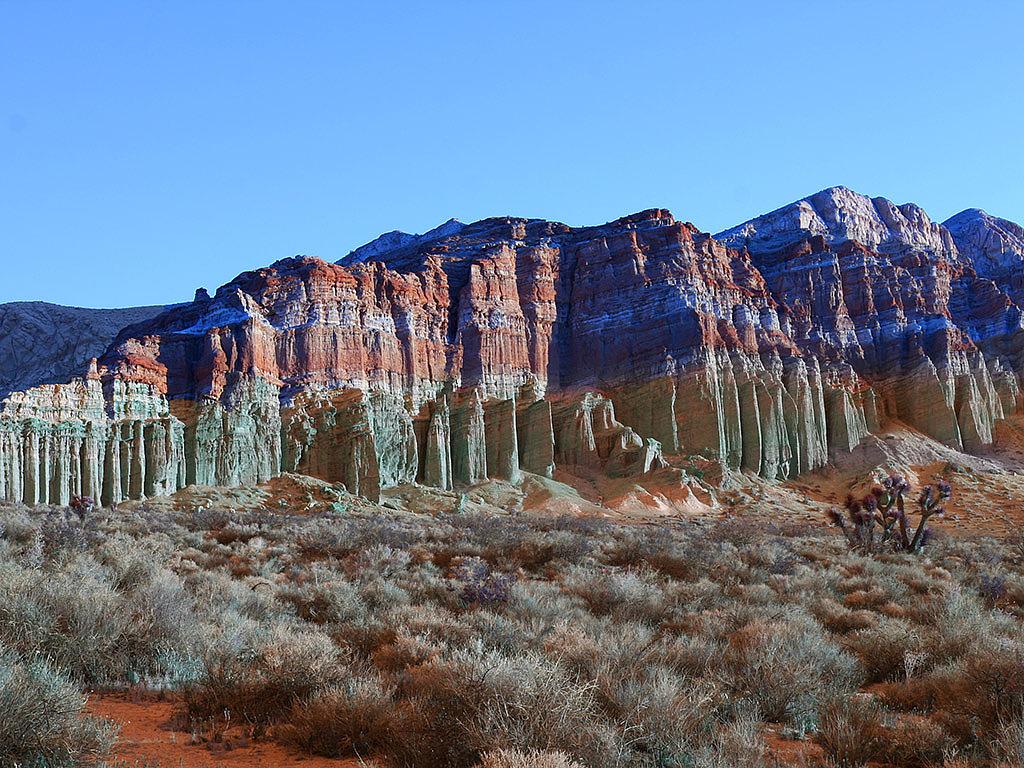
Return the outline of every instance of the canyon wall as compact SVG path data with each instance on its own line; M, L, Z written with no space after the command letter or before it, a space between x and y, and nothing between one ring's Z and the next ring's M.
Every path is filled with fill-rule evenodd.
M282 260L122 330L84 377L10 394L0 407L0 497L33 502L60 501L84 492L106 504L172 492L186 484L231 485L261 482L285 470L319 476L373 499L384 488L416 481L448 490L494 477L515 482L522 473L628 476L648 473L694 453L714 458L730 469L781 480L815 469L896 419L960 450L981 451L991 443L994 423L1018 411L1024 337L1017 284L1023 241L1012 223L967 210L943 227L918 208L832 188L712 237L656 208L597 227L576 228L541 220L496 218L465 225L453 220L423 235L388 233L335 265L309 256Z

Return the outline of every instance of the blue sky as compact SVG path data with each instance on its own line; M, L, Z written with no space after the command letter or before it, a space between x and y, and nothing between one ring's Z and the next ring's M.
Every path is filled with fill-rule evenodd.
M336 2L63 2L0 0L0 301L36 299L87 306L122 306L188 300L198 285L214 288L240 272L301 252L335 260L385 230L423 231L453 216L465 221L506 214L557 219L575 225L599 223L643 208L664 206L705 230L714 232L828 186L840 183L865 193L918 203L940 220L968 206L1024 222L1024 59L1019 52L1024 3L862 2L520 2L348 3Z

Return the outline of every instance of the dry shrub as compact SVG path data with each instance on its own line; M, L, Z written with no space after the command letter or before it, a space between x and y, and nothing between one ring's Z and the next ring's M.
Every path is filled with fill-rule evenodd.
M654 756L659 765L685 765L692 762L703 746L712 740L724 713L725 702L717 685L709 681L680 677L667 670L651 667L646 669L641 679L623 680L609 692L611 706L619 721L626 723L631 735L632 746Z
M873 577L865 574L865 563L853 563L842 570L845 576L836 586L837 590L843 594L847 594L861 592L867 592L873 589L875 585Z
M566 530L535 531L520 539L504 542L502 547L492 544L485 549L483 555L488 561L505 563L511 566L520 566L530 571L539 572L542 568L560 563L577 563L584 559L592 550L593 542L589 537L573 531Z
M721 643L717 640L700 635L681 635L665 641L659 651L662 662L684 675L696 677L706 674L712 663L716 661L721 651Z
M852 610L832 599L826 598L812 604L811 609L813 614L829 631L840 634L845 634L853 631L867 629L875 626L878 621L877 615L871 611L858 609Z
M897 720L880 734L880 753L886 762L906 768L923 768L940 763L952 746L952 739L939 724L923 717L908 717Z
M653 528L625 528L614 532L601 560L610 565L626 568L641 566L650 556L666 552L673 544L671 534L663 529Z
M323 579L318 579L316 584L289 587L279 593L277 597L294 605L297 615L304 620L314 624L327 624L361 622L368 616L367 607L355 585L343 579L333 578L327 573Z
M185 691L188 715L200 719L220 717L227 711L233 719L251 723L270 723L289 713L297 702L310 698L318 692L345 681L348 675L345 657L326 635L310 632L300 632L284 626L275 626L267 634L257 629L253 634L237 636L223 635L211 638L211 647L205 658L206 675L196 684Z
M392 641L379 646L371 653L371 659L374 666L382 672L399 672L411 666L422 663L437 651L437 647L420 637L413 637L404 634L396 636Z
M332 635L341 643L350 648L358 657L370 657L377 649L394 642L399 633L395 628L377 620L369 620L365 623L345 623L332 628Z
M1003 733L998 737L994 750L996 758L1009 766L1017 766L1024 765L1024 720L1016 720L1005 725Z
M397 550L410 548L419 540L421 533L392 518L382 515L369 518L348 518L326 517L318 519L303 527L297 542L298 548L308 557L317 558L330 557L344 558L376 546L385 546Z
M889 597L885 590L878 586L874 586L867 590L855 590L847 593L844 598L844 602L845 606L852 610L877 608L884 605L889 602Z
M393 691L383 686L379 679L356 677L316 693L310 698L294 705L288 724L279 733L283 740L313 754L336 758L350 756L362 757L381 749L393 741L395 729L395 704L392 698Z
M147 563L137 554L126 556L109 543L104 546L107 564L102 564L87 554L78 554L46 571L11 566L0 571L0 639L25 655L38 653L79 681L101 685L116 685L132 678L164 677L171 680L188 675L179 659L190 654L194 645L195 602L176 575Z
M583 599L591 613L598 616L608 615L618 620L627 621L632 620L654 622L660 621L665 611L665 596L658 582L660 577L651 570L602 572L584 568L576 568L565 577L564 587L566 591Z
M866 696L855 696L850 698L833 700L824 706L821 713L818 740L836 768L860 768L880 756L884 743L882 733L881 712L877 704Z
M766 768L767 764L766 758L767 750L760 732L760 722L750 717L743 717L721 727L715 739L711 750L702 750L694 764L700 768Z
M938 705L947 715L943 718L947 728L963 742L988 744L1001 736L1006 728L1024 718L1024 645L1019 643L983 641L956 663L936 672L931 678Z
M940 599L927 603L921 619L933 628L930 634L930 651L936 659L953 660L976 648L980 639L995 637L999 634L995 625L994 614L985 607L979 597L964 590L957 588L951 590ZM1014 623L1009 617L1004 617Z
M569 756L562 752L543 751L535 750L528 751L501 749L485 753L476 768L584 768L581 764L572 760Z
M0 501L0 638L24 660L33 654L58 659L77 680L176 685L202 675L185 693L194 717L249 721L310 753L377 756L392 768L545 766L549 768L764 768L763 720L787 721L802 733L820 728L834 764L855 766L869 754L895 765L940 765L944 745L992 766L1019 764L1022 668L1012 649L1023 642L1016 610L1024 563L991 545L948 540L929 552L932 562L900 556L862 557L830 538L804 531L783 532L764 524L719 524L707 531L518 516L333 513L296 516L218 510L194 517L149 508L97 511L83 527L73 515L8 508ZM471 598L451 574L470 558L483 558L489 572L515 574L517 582L495 600ZM864 703L855 690L867 674L880 701L900 715ZM985 590L984 575L1006 580L1006 594L994 601ZM74 744L76 719L57 727Z
M472 765L483 752L499 749L563 751L592 768L608 767L620 747L610 726L602 722L595 700L595 685L574 677L558 664L530 652L510 658L494 651L459 650L448 659L433 659L407 671L401 692L414 704L390 750L402 765L459 767Z
M772 722L787 721L800 726L813 719L819 703L823 700L848 693L856 687L861 675L857 661L824 635L819 625L809 617L798 615L787 621L755 620L732 634L722 660L724 672L735 695L752 703L765 719Z
M907 669L907 654L921 654L925 647L918 631L906 622L899 619L883 618L876 626L855 632L845 638L842 644L859 658L867 674L867 681L872 682L880 682L905 676Z
M44 766L48 768L74 768L97 765L107 757L115 739L116 729L108 722L85 715L85 700L69 679L40 660L24 663L13 652L0 646L0 751L5 765L22 766Z
M904 681L884 683L874 689L876 695L883 704L890 708L902 711L924 713L934 709L936 699L933 681L927 678L911 678Z

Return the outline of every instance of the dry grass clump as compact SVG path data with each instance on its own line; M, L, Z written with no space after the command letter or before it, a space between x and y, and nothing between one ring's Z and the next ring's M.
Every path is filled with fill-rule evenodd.
M976 646L959 659L935 671L927 680L942 720L948 729L964 743L978 742L983 743L996 741L1008 727L1024 719L1024 643L1017 641L992 642L992 638L981 638Z
M887 726L881 735L882 739L882 754L885 761L893 765L904 766L908 768L925 768L929 766L941 765L944 757L953 750L953 739L938 722L920 716L895 719L889 716Z
M516 750L499 749L485 753L475 768L583 768L581 764L574 761L567 755L561 752L545 752L534 750L527 752Z
M872 682L880 682L905 676L908 669L914 667L914 659L918 659L918 666L927 659L927 653L920 634L913 625L902 619L896 619L883 616L874 626L856 631L844 638L843 644L859 658L867 674L867 681Z
M197 730L221 721L247 724L256 738L276 738L310 754L364 759L394 768L548 766L602 768L767 768L774 765L765 740L767 730L817 742L836 767L878 761L896 765L984 765L1019 764L1024 734L1024 639L1017 599L1024 591L1024 557L999 541L933 539L922 553L852 551L843 539L824 530L729 522L706 526L618 526L599 521L461 512L429 516L382 509L372 515L342 501L329 513L298 515L211 509L182 513L142 506L81 516L65 510L0 506L0 641L6 648L3 664L29 680L33 659L44 658L63 670L61 696L77 695L78 686L138 686L174 690ZM49 732L81 746L79 764L100 759L102 744L76 703ZM41 743L21 757L27 765L45 758ZM24 710L15 728L36 721L32 710Z
M478 647L455 651L447 658L437 658L407 670L399 692L413 707L406 726L412 726L404 744L393 745L405 765L471 766L483 752L497 748L519 750L564 751L595 768L616 764L613 758L622 748L618 735L603 716L597 702L595 684L574 674L556 662L537 653L522 653L512 656Z
M750 702L765 719L772 722L789 722L799 727L814 720L823 701L854 691L862 678L856 661L825 636L820 626L811 618L797 613L783 621L752 620L730 634L723 658L723 665L730 689L738 700Z
M881 712L878 704L864 697L857 696L829 702L822 710L818 740L825 750L835 768L859 768L880 756L883 746Z
M205 673L198 683L187 687L184 692L189 716L196 719L207 719L229 713L230 718L253 724L266 724L278 721L300 701L304 701L345 680L348 672L346 665L347 654L326 635L316 630L276 623L267 629L254 622L241 622L211 637L203 660Z
M21 558L0 561L0 640L27 656L41 655L77 680L96 685L119 685L127 681L178 684L197 674L192 658L196 642L194 598L187 592L180 577L167 569L155 566L148 552L135 550L125 537L114 536L96 545L92 552L59 549L52 559L32 562L35 537L29 541Z
M385 687L378 678L353 677L343 682L322 690L295 704L288 718L288 724L279 731L279 736L285 741L310 753L335 758L351 756L362 757L385 749L397 736L393 691Z
M823 625L830 632L841 635L855 631L873 628L879 621L878 613L868 610L852 610L830 598L825 598L808 607L810 611Z
M1005 724L1002 733L998 738L994 746L995 757L1004 764L1009 766L1024 765L1024 720L1015 720Z

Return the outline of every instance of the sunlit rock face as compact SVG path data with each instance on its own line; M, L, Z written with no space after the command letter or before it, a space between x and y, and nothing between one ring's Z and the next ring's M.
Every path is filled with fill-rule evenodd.
M73 496L86 495L107 506L128 499L172 493L185 485L185 447L183 423L171 415L165 398L148 386L115 380L105 387L93 365L86 376L64 385L46 385L9 396L0 412L0 498L28 503L68 504Z
M524 471L551 477L556 470L624 476L647 473L683 455L704 454L732 469L779 480L814 470L896 418L959 449L980 450L992 441L993 425L1018 409L1024 337L1015 291L1021 228L977 212L965 211L944 227L918 209L834 187L712 237L656 208L600 226L579 228L542 220L499 218L468 224L451 221L421 236L390 232L335 264L298 256L241 275L216 291L121 330L96 364L70 383L11 393L0 410L0 496L39 503L85 492L106 503L172 492L186 483L231 485L260 482L286 470L313 474L375 499L383 488L416 481L448 490L493 478L515 482Z

